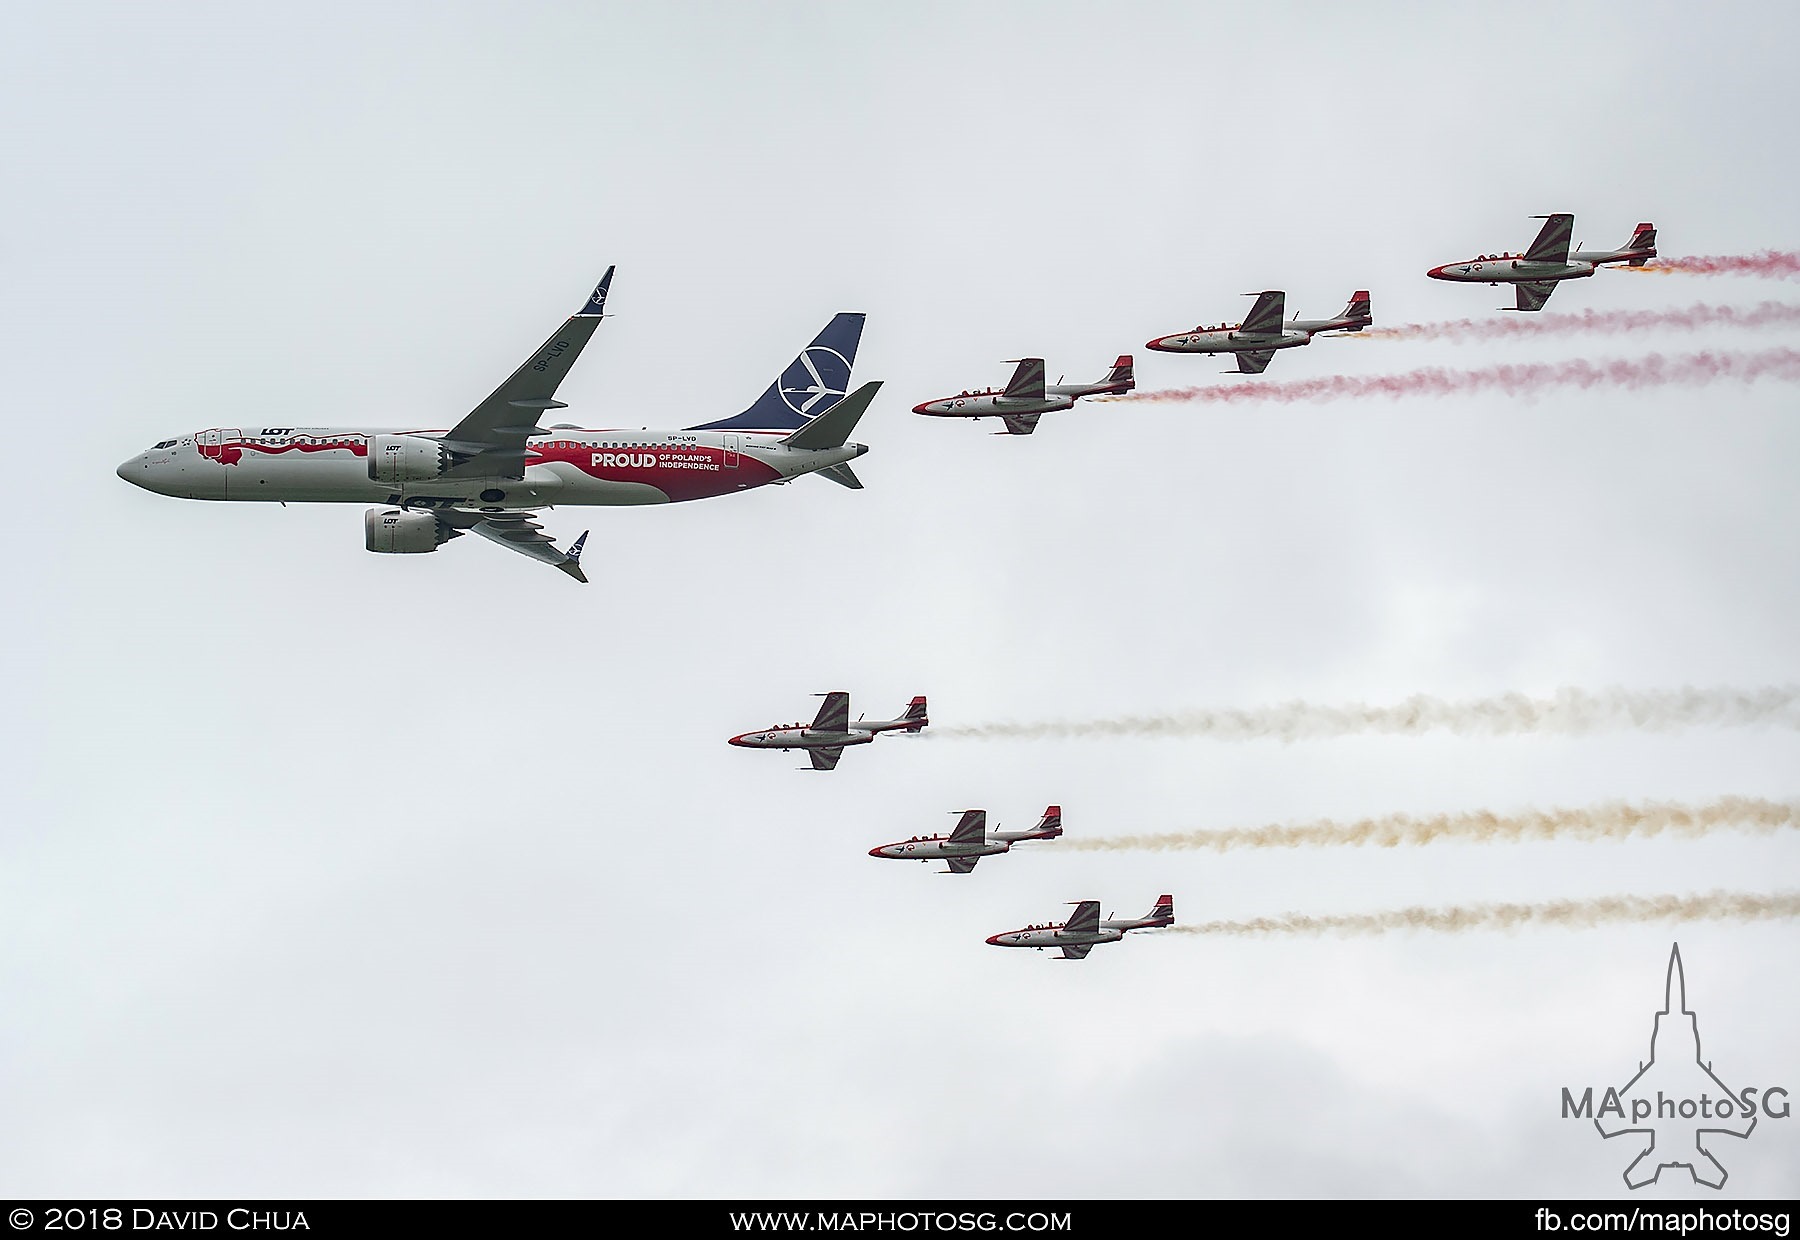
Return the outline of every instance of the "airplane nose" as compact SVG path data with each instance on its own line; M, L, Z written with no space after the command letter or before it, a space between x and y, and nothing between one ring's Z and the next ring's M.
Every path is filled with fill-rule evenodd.
M742 734L728 738L728 744L741 747L743 744L743 737Z
M988 937L985 941L990 945L1005 945L1000 942L1003 935L998 934Z
M1428 278L1434 278L1441 279L1445 278L1444 273L1445 268L1443 264L1427 271Z
M933 405L936 402L924 402L913 407L913 412L917 414L930 414L934 412Z
M885 855L884 850L884 846L879 846L869 850L869 856L880 858Z
M1144 347L1153 351L1168 351L1165 347L1163 342L1168 338L1162 337L1153 339L1147 342Z

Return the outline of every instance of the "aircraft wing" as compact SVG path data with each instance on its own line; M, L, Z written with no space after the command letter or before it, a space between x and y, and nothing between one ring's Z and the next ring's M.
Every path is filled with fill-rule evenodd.
M1260 293L1256 302L1238 329L1243 334L1264 334L1277 335L1281 333L1285 314L1285 291L1271 290Z
M808 753L814 770L828 771L833 770L838 763L843 753L843 746L830 746L832 747L808 749Z
M529 436L538 432L538 420L546 410L566 407L553 396L601 320L614 267L609 267L583 307L574 315L485 400L459 422L440 440L451 462L441 475L446 478L487 477L522 478Z
M948 838L950 843L973 843L984 842L986 837L986 814L984 810L973 809L964 811L957 825L951 832Z
M1541 309L1555 290L1555 281L1540 281L1515 284L1516 296L1516 309L1520 311L1536 311Z
M1090 952L1092 945L1087 943L1076 943L1072 944L1066 944L1061 947L1062 958L1076 960L1085 958Z
M1041 415L1037 413L1027 413L1023 414L1002 414L1002 420L1007 429L1005 433L1013 435L1027 435L1033 433Z
M1093 932L1099 928L1099 917L1100 907L1098 901L1082 901L1077 904L1075 912L1063 928L1071 932Z
M1237 352L1238 373L1249 374L1260 374L1266 369L1274 355L1274 350L1250 350Z
M1562 264L1567 262L1572 238L1573 214L1553 214L1541 217L1546 221L1539 234L1523 256L1526 260L1531 261Z
M1043 358L1026 358L1019 361L1014 374L1003 391L1003 398L1041 401L1045 399L1045 364Z
M542 527L527 514L519 512L486 513L454 509L442 509L432 512L448 539L470 530L500 545L557 568L585 584L587 579L578 561L588 533L584 531L565 552L556 547L552 538L543 532Z
M835 691L822 695L824 700L810 728L819 731L843 733L848 731L849 694L847 692Z
M965 874L973 871L979 858L975 857L955 857L946 859L949 873Z

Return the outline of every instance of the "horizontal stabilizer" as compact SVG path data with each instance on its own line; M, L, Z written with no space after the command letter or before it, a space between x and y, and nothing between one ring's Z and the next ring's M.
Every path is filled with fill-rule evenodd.
M818 475L850 489L863 489L863 485L848 463L843 463L816 471Z
M878 380L863 385L832 407L829 411L784 437L781 442L789 447L810 450L830 449L843 446L853 431L881 386Z

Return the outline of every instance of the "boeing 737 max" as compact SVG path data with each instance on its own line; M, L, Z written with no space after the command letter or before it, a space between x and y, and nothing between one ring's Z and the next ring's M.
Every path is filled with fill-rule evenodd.
M163 440L117 468L119 477L146 490L174 497L228 501L374 503L364 516L365 546L374 553L428 553L469 531L587 581L578 561L587 533L560 550L530 514L555 505L642 505L710 498L816 473L850 489L862 488L848 463L868 450L847 440L881 385L872 382L850 392L849 379L864 322L863 314L838 313L752 406L740 414L675 431L587 430L568 424L539 427L544 412L565 407L554 395L603 317L612 271L610 267L586 303L482 403L448 430L277 426L212 428Z

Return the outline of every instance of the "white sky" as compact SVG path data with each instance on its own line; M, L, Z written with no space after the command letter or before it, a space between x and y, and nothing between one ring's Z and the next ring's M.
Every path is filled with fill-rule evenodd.
M1625 893L1793 889L1795 836L1212 855L1022 850L954 880L865 855L977 805L1013 829L1060 801L1070 838L1366 815L1796 793L1800 734L1790 728L1304 742L879 740L824 777L722 742L843 688L877 717L926 692L940 726L1261 704L1800 682L1800 425L1791 384L1235 409L1090 403L1017 440L908 413L915 402L1000 379L1026 353L1077 379L1135 351L1143 388L1226 381L1218 360L1147 354L1143 340L1240 313L1246 289L1286 288L1291 312L1323 316L1366 287L1379 324L1487 315L1511 293L1425 280L1427 266L1529 242L1538 213L1570 210L1588 248L1612 248L1650 219L1668 256L1796 247L1794 13L1772 5L1099 5L348 5L13 6L0 29L4 357L15 436L0 905L0 1194L31 1196L1134 1197L1623 1195L1624 1143L1558 1118L1560 1088L1624 1083L1647 1053L1670 942L1680 940L1705 1051L1728 1084L1800 1087L1793 922L1333 939L1137 935L1073 965L981 942L1086 897L1131 916L1168 890L1181 920ZM159 438L213 425L446 423L477 403L618 263L609 318L560 394L582 425L681 427L741 410L835 311L869 314L856 376L887 383L861 430L863 493L816 481L661 510L556 510L559 542L590 526L587 587L470 538L428 558L365 554L355 506L227 506L165 500L120 483L113 467ZM1792 330L1461 344L1328 340L1277 358L1268 378L1793 344ZM1559 290L1550 312L1800 298L1778 282L1603 274ZM1800 1120L1722 1142L1724 1194L1663 1182L1640 1200L1800 1193Z

